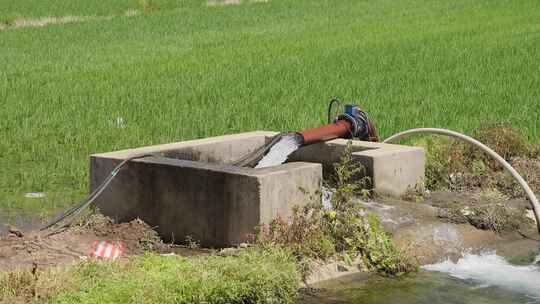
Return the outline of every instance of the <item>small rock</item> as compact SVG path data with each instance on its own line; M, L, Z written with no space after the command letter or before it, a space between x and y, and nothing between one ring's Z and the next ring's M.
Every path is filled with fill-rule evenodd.
M9 226L8 231L11 235L21 238L25 235L20 231L20 230L14 227L10 227Z
M337 271L340 272L346 272L350 270L345 266L340 264L339 264L337 266Z
M239 248L248 248L249 246L249 244L245 243L240 243L239 246Z
M460 210L461 214L464 216L474 215L474 214L470 209L468 206L465 206L464 208Z

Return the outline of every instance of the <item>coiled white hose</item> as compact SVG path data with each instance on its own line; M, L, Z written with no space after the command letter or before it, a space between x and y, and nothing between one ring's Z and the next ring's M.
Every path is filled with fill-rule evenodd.
M383 143L390 143L413 134L432 134L443 135L459 139L480 148L481 150L489 155L503 166L518 182L525 192L533 208L539 234L540 234L540 204L534 193L527 183L517 171L502 157L490 148L473 138L457 132L445 129L433 128L417 128L401 132L391 136L383 141Z

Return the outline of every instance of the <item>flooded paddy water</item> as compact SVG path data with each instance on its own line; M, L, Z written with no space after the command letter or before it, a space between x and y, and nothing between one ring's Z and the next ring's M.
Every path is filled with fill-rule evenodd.
M39 216L35 214L22 212L18 212L11 210L4 210L0 209L0 236L8 233L11 227L16 227L16 229L24 232L39 229L43 223L43 220Z

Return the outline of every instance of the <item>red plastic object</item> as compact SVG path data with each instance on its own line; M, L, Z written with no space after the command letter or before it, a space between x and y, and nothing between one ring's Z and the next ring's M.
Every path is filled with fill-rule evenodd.
M109 259L114 260L122 256L124 252L124 246L122 242L97 241L92 245L92 250L90 254L91 257L103 259Z

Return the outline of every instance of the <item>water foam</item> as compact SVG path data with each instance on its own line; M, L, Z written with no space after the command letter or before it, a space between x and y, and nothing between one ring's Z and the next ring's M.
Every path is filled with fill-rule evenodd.
M270 150L261 160L256 166L255 168L262 168L279 165L285 162L290 154L297 150L300 146L297 134L287 134L282 137Z
M479 288L491 286L495 286L523 294L535 299L536 304L540 301L540 268L534 265L520 266L510 264L502 257L497 255L493 252L487 252L478 255L474 254L466 253L457 262L453 262L449 259L440 263L422 266L422 268L429 271L436 271L446 273L453 277L474 282L479 284Z

